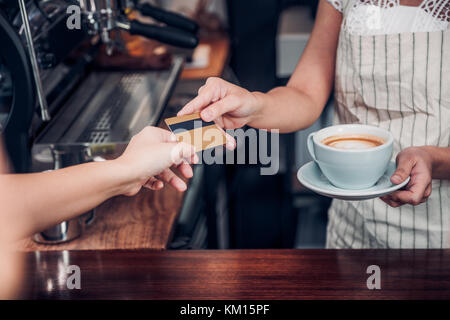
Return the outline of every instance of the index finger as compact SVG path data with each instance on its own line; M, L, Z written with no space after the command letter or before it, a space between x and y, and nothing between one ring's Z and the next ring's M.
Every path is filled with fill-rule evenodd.
M229 150L234 150L236 147L237 146L236 141L233 137L224 130L221 126L217 125L215 126L224 134L226 141L225 147Z
M184 106L178 113L177 116L180 116L190 114L197 112L199 112L204 108L206 107L212 102L213 94L211 90L204 90L203 93L198 95Z

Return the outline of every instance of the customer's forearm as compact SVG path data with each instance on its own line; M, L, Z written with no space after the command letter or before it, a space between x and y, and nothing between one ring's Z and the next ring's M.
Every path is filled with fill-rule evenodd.
M422 148L428 152L432 159L432 179L450 179L450 147L444 147L426 146Z
M279 129L281 133L291 132L307 128L313 124L318 118L323 110L326 101L315 102L307 95L296 89L289 87L278 87L265 94L257 92L253 93L257 98L258 104L258 111L249 123L250 126L263 129Z
M114 161L108 161L97 163L89 163L56 171L28 174L16 174L0 175L0 201L1 205L0 222L4 225L8 225L8 239L15 239L27 236L35 232L45 229L62 221L70 219L87 211L113 196L123 193L127 187L127 182L123 168L118 168Z

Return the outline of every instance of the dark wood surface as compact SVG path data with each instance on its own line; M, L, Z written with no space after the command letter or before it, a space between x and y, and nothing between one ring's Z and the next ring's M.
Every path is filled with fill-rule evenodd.
M27 298L62 299L450 299L450 250L235 250L213 251L183 251L127 250L121 251L90 251L42 252L28 253L23 295ZM65 265L78 265L81 270L81 290L67 290ZM366 284L368 276L366 272L367 266L376 264L381 268L381 290L368 290Z

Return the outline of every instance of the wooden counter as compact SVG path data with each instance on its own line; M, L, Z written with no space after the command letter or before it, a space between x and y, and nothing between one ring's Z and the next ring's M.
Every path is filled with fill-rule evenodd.
M77 251L28 253L23 293L25 298L56 299L450 299L450 250L238 250L216 251L167 251L139 250L135 251ZM67 290L65 265L79 265L81 272L81 289ZM381 270L381 290L368 290L366 283L369 276L366 272L368 265L378 265Z
M218 34L214 36L206 39L201 39L199 43L201 45L206 45L210 47L209 65L204 68L184 69L181 74L180 78L184 80L205 79L209 77L220 77L223 75L224 69L228 61L230 48L230 42L227 36L222 34Z
M25 251L44 250L81 250L132 249L150 248L160 250L165 249L170 241L172 232L183 202L184 194L177 191L168 185L164 190L154 191L144 189L134 197L121 196L108 200L96 209L96 216L94 222L86 228L81 237L70 242L57 245L44 245L35 243L31 238L23 241L20 245L20 249Z

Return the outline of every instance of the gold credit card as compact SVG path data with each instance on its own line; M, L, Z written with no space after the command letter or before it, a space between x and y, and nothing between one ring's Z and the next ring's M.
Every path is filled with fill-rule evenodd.
M177 141L187 143L195 146L197 152L226 144L226 137L224 131L218 128L214 122L206 122L202 120L199 113L195 113L193 114L180 116L165 119L165 122L169 128L175 135L177 137Z

